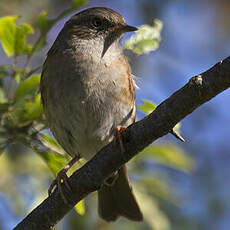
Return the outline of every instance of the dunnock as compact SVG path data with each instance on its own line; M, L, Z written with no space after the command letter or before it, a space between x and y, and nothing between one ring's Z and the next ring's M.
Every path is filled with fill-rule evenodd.
M127 25L120 14L111 9L105 8L98 7L85 10L75 15L67 22L49 51L45 62L43 68L41 80L41 92L44 109L48 122L50 128L57 140L67 153L74 158L69 165L60 172L54 184L57 185L64 200L67 200L61 190L61 180L63 179L67 187L70 187L66 181L66 172L76 160L82 157L88 160L102 148L115 138L115 130L119 131L120 127L127 127L135 121L136 114L135 97L135 86L130 67L128 62L124 55L120 42L121 36L126 32L135 31L137 28ZM115 173L106 180L98 192L99 206L99 215L107 221L115 221L119 216L123 216L135 221L141 221L143 217L132 191L127 174L125 164Z

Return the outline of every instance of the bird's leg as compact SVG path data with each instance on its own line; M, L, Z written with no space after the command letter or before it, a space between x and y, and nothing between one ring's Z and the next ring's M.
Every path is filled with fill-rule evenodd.
M115 145L118 140L120 147L120 148L123 158L124 158L123 154L125 150L123 144L121 133L126 129L124 126L120 126L120 125L114 128L114 136L113 141ZM112 187L115 183L119 176L119 175L118 171L114 172L109 176L109 177L104 180L104 185L109 186L107 187Z
M49 196L51 195L54 188L57 187L57 189L61 196L63 200L67 205L68 203L68 202L64 194L61 186L62 182L63 182L68 190L71 191L71 188L68 182L68 176L66 174L69 169L80 159L79 155L76 155L76 156L72 158L70 162L61 170L60 171L57 175L56 179L53 181L48 190L48 194Z
M115 134L115 141L119 140L118 141L120 146L121 152L122 153L126 152L125 151L122 138L121 134L124 130L125 132L126 127L122 126L118 125L120 126L115 127L114 132L115 132L114 136Z

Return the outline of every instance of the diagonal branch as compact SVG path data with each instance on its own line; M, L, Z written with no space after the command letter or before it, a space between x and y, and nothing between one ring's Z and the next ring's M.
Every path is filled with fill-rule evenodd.
M68 207L63 201L60 196L56 191L36 208L20 223L13 229L18 230L46 230L50 229L68 213L74 206L78 202L90 193L99 189L105 178L109 176L112 172L116 170L123 164L127 162L147 146L160 137L166 134L181 120L192 112L202 104L213 98L218 94L230 87L230 56L224 60L218 63L210 69L200 75L192 77L184 87L177 91L157 107L155 111L141 120L128 127L122 134L123 141L125 152L121 154L119 144L111 143L105 147L99 152L86 164L69 178L69 183L73 192L67 196L71 202ZM63 191L67 194L68 192L63 185Z

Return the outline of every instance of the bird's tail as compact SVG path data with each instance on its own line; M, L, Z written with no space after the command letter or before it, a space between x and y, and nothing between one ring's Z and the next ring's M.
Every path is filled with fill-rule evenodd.
M111 185L109 185L106 182L98 192L98 210L100 217L107 221L115 221L119 216L123 216L133 221L143 221L143 216L141 212L129 182L126 166L124 164L118 171L117 177Z

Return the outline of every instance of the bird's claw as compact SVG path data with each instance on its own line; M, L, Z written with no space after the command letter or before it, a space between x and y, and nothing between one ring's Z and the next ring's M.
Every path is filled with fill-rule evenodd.
M53 181L48 190L48 195L50 196L52 193L55 187L56 187L62 198L65 203L68 204L68 201L66 197L63 192L62 185L63 182L66 187L70 192L72 191L70 186L68 182L68 175L67 177L65 168L61 170L58 174L55 180Z

